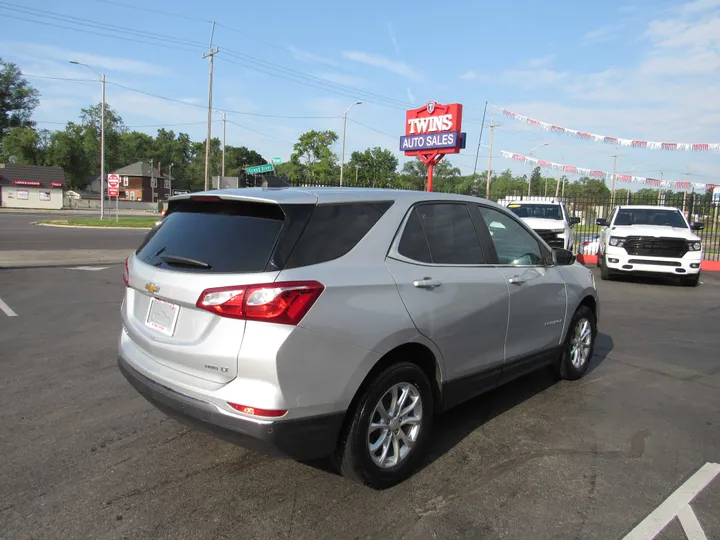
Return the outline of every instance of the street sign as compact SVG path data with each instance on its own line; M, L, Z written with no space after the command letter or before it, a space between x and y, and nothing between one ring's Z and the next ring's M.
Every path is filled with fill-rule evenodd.
M273 157L272 160L272 164L277 165L283 164L282 163L282 159L278 157Z
M263 165L250 167L246 169L247 174L258 174L266 172L271 172L275 169L274 168L272 164L267 164Z
M111 197L119 197L119 189L118 187L112 188L114 187L109 187L107 191L108 191L108 196Z
M111 188L115 189L119 187L120 183L120 176L116 174L108 174L107 179L107 183L109 188Z

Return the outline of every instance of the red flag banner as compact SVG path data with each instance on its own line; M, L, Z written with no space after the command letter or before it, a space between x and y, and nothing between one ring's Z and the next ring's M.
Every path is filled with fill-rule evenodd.
M634 178L630 175L618 174L617 176L617 180L621 182L632 182L632 178Z
M585 140L590 140L618 146L629 146L636 148L654 150L679 151L707 151L720 152L720 142L712 143L689 143L663 142L627 139L619 137L599 135L537 120L493 105L491 107L502 110L503 115L542 129L558 133L570 135Z
M678 190L687 190L691 189L691 183L686 181L677 181L679 182L675 182L675 189Z

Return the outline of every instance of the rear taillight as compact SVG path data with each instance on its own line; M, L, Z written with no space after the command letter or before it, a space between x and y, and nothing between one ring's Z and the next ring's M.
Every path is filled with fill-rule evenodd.
M125 260L124 264L122 277L125 285L127 287L129 287L129 268L128 263L129 257Z
M247 414L255 416L272 417L279 417L285 415L287 412L287 410L273 410L261 409L253 407L228 402L228 404L234 409Z
M223 317L270 322L281 324L297 325L313 305L324 289L323 285L315 281L302 281L300 282L284 282L256 285L236 286L208 289L203 292L197 302L195 306Z

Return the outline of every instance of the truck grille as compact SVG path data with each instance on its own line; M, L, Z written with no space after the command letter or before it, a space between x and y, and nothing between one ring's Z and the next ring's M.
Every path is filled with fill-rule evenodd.
M558 237L556 233L549 230L537 230L535 231L551 248L564 248L564 239Z
M628 262L630 264L641 264L661 266L678 267L682 266L680 262L670 261L662 261L654 259L647 260L645 259L629 259Z
M664 257L673 258L680 258L684 256L687 251L687 244L685 240L673 238L635 237L631 236L626 239L623 246L629 255L638 256Z

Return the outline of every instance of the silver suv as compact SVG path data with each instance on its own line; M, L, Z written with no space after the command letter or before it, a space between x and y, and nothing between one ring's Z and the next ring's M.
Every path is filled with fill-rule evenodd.
M584 375L593 352L599 305L593 277L567 250L552 250L516 216L492 202L467 196L372 189L297 188L275 189L250 188L173 197L166 215L127 261L118 362L121 371L136 390L167 415L250 449L298 459L331 456L345 476L380 489L408 477L429 443L433 419L439 412L542 366L552 366L561 378L576 379Z

